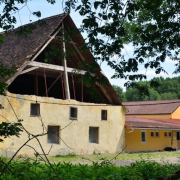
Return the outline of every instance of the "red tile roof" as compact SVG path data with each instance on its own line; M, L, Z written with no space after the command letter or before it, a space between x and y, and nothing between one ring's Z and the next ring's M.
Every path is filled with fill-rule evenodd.
M123 102L123 104L128 110L127 116L128 115L136 115L158 114L170 114L174 112L180 105L180 100L163 100L159 101L146 101L128 102Z
M147 129L145 128L152 129L150 128L155 129L176 129L180 130L180 118L179 120L177 119L164 119L148 118L133 117L135 116L131 117L126 117L125 123L125 127L129 127L139 129L137 128L142 129Z

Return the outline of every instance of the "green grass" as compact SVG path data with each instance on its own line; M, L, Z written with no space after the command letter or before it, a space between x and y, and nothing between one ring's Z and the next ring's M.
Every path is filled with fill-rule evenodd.
M96 155L89 155L83 156L71 154L69 155L58 155L50 157L50 161L53 162L65 162L82 163L89 163L93 161L98 161L105 160L103 159L109 160L115 157L117 155L102 155L104 154ZM130 154L126 153L123 153L116 157L116 160L137 160L144 159L144 160L160 158L162 159L168 157L180 157L180 152L151 152L149 153L134 153Z

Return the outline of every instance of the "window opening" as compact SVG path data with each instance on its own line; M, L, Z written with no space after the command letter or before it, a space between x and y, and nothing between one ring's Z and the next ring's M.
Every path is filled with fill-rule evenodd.
M59 144L59 126L48 126L48 143L57 144Z
M99 136L98 138L99 134L99 128L97 127L89 127L89 143L94 143L98 144L99 142Z
M166 132L164 132L164 137L167 137L168 135L168 133Z
M151 131L151 137L155 137L154 132L155 131Z
M141 131L141 141L142 143L146 143L147 142L146 131Z
M102 110L101 113L101 120L107 120L107 110Z
M31 104L31 108L30 115L33 116L40 116L40 104L36 104L38 103L34 104Z
M169 135L169 137L172 137L172 132L170 130Z
M157 130L156 135L156 137L159 137L159 132Z
M177 132L177 138L176 136L177 140L180 140L180 132Z
M70 119L75 120L77 120L77 108L75 107L70 107Z

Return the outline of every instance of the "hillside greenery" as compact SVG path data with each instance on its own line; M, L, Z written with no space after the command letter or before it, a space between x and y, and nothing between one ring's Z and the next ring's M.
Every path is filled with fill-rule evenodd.
M121 87L113 85L113 87L115 91L118 95L120 99L122 102L129 101L140 101L159 100L169 100L180 99L180 75L179 77L169 78L157 77L159 78L153 78L151 81L155 81L159 84L157 87L153 87L153 89L150 85L150 81L147 81L145 82L141 81L136 83L138 87L148 87L149 96L145 94L142 94L138 88L135 87L137 86L127 88L125 92L123 92L123 90Z

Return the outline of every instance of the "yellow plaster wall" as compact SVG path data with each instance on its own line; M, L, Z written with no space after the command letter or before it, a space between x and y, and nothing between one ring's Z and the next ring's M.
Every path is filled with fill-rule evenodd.
M60 132L61 139L59 144L53 144L53 147L49 155L60 154L67 154L71 152L78 154L92 154L93 152L110 153L114 153L118 152L122 150L124 146L124 133L125 115L126 109L121 106L109 106L97 104L89 103L84 103L73 100L70 101L58 99L42 97L37 97L37 101L40 102L40 108L41 118L37 117L30 117L30 104L36 102L36 96L21 95L17 95L8 93L8 96L14 96L8 98L12 105L19 119L23 119L23 125L30 133L35 134L39 134L43 132L41 117L45 127L49 125L53 125L62 127L61 128L67 127ZM0 145L1 150L0 153L10 156L25 142L29 139L27 135L24 131L20 137L21 138L13 137L5 139L4 143ZM12 109L10 105L5 97L1 96L0 99L0 103L6 108L0 111L0 120L1 122L5 120L5 118L12 122L17 120ZM89 127L99 127L99 144L89 143ZM69 119L70 109L71 105L73 107L78 107L78 120L73 120L73 121ZM46 153L47 153L52 145L47 143L47 135L46 135L39 138ZM33 155L34 151L28 147L24 147L19 153L22 154ZM35 148L39 153L42 153L41 149L36 140L32 140L29 144ZM108 110L108 121L101 121L101 110ZM22 99L28 99L28 101Z
M172 113L172 117L170 118L175 119L180 119L180 106Z
M166 114L162 115L164 114L150 115L130 115L126 114L127 117L133 117L131 116L142 117L155 118L163 118L167 119L172 118L172 115L170 114Z
M159 130L160 137L151 137L150 132L152 131L157 132L154 130L146 130L147 134L147 141L146 143L142 143L141 140L141 130L135 130L131 133L126 133L132 130L131 129L127 129L126 127L125 132L125 143L126 147L125 151L127 152L142 151L149 151L158 150L162 150L166 147L170 147L176 148L176 134L175 130L172 134L173 134L173 137L167 137L164 137L164 130ZM171 147L171 141L172 141L173 143ZM172 140L172 138L173 138L173 141Z

